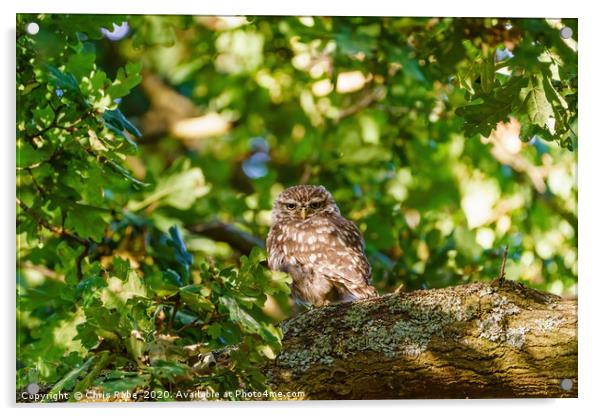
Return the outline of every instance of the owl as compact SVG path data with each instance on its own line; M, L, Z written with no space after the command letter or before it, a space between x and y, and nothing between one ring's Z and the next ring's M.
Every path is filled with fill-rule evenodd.
M343 217L332 196L323 186L300 185L288 188L281 193L274 202L272 213L272 224L267 239L268 265L271 269L289 273L292 278L292 293L296 303L303 305L321 306L329 303L346 302L378 295L375 289L370 283L371 268L364 251L364 242L359 230L354 223Z

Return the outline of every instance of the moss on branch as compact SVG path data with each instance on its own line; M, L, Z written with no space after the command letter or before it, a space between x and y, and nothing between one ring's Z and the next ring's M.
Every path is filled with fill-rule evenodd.
M282 391L305 391L305 399L448 398L485 397L575 397L577 393L577 318L576 301L537 291L511 281L493 283L478 283L448 288L387 295L375 299L314 309L286 322L283 350L267 370L274 389ZM561 381L569 379L572 385L568 390L561 387Z

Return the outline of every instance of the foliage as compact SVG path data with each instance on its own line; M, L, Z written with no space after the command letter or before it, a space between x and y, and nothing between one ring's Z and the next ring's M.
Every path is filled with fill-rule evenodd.
M249 249L239 241L261 241L267 235L272 200L284 187L299 183L321 183L331 190L343 213L357 223L365 237L375 285L384 294L403 284L410 288L438 287L497 277L504 245L510 246L507 276L560 294L576 292L576 216L577 84L576 21L532 19L359 18L19 15L17 21L17 95L18 389L34 380L72 392L93 388L111 391L199 389L223 392L239 388L266 389L260 363L278 353L281 335L277 322L289 314L287 276L266 270L262 248ZM36 21L42 30L34 37L24 32L26 22ZM563 25L572 28L573 39L563 40L558 33ZM129 27L126 37L107 35Z

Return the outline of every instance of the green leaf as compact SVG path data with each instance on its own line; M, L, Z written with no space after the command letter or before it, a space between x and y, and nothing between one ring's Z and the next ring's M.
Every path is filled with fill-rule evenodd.
M145 281L151 290L156 293L157 296L166 297L170 297L179 291L179 287L182 285L181 278L177 272L171 269L168 269L162 272L155 270L152 272L145 275Z
M184 284L187 284L189 282L190 274L190 268L192 264L193 259L192 255L188 252L180 231L177 226L173 226L169 228L169 233L171 238L167 240L167 244L174 248L176 261L181 265L185 272L185 279Z
M89 39L102 39L103 36L100 30L101 27L111 29L113 24L121 24L127 17L122 15L100 14L63 14L61 15L55 15L61 28L68 33L85 33Z
M547 100L551 103L557 103L562 109L566 110L568 109L568 105L566 101L558 92L554 87L551 82L550 78L544 75L543 78L543 85Z
M35 108L32 112L37 121L39 121L39 127L44 128L51 125L55 115L54 110L48 105L41 108Z
M107 287L102 290L101 297L104 306L109 309L120 309L126 304L128 300L140 297L147 297L147 291L142 280L136 271L130 270L126 281L124 282L120 277L109 277L107 280Z
M219 339L221 335L222 329L221 325L216 323L210 324L207 330L208 335L212 337L214 339Z
M131 330L128 337L125 340L127 350L130 355L135 361L139 366L143 366L144 356L144 352L146 344L144 338L138 330Z
M120 68L117 73L117 78L107 90L107 94L113 99L122 97L126 95L137 85L142 81L142 77L140 73L142 67L142 63L128 63L125 68Z
M66 228L73 230L75 234L85 239L90 239L94 241L101 241L108 226L108 223L99 212L89 209L83 208L76 210L72 210L68 212L65 223Z
M124 138L137 149L137 144L132 140L125 134L122 134L124 130L138 137L142 137L141 133L123 114L119 109L114 110L106 110L103 114L103 118L109 128L120 136Z
M422 83L426 82L426 79L418 62L415 58L411 57L411 52L410 48L402 48L394 47L391 56L391 60L399 62L402 66L402 71L409 76L409 77Z
M110 159L106 159L107 164L116 172L118 173L136 185L142 187L146 187L150 185L137 179L132 176L129 171L122 166L118 163Z
M79 87L77 80L73 75L69 73L65 73L56 68L51 65L47 65L48 70L50 74L50 78L55 81L55 86L65 91L73 92L79 94L81 93Z
M456 109L456 114L464 119L464 128L467 135L472 136L478 134L488 137L493 129L496 127L498 122L505 121L514 109L518 108L520 104L520 96L521 88L526 84L526 80L520 76L512 79L505 84L493 89L491 93L487 95L477 94L470 105L463 106Z
M367 56L372 56L375 45L375 41L372 37L364 35L353 36L350 32L344 31L344 32L335 34L334 37L337 43L337 47L340 53L347 55L354 55L360 52L364 53Z
M543 84L543 76L541 74L530 77L528 86L521 91L521 96L525 110L531 122L541 127L545 127L549 119L554 117L553 109L546 96Z
M179 363L168 361L161 360L157 360L149 369L154 376L172 383L176 383L182 378L190 377L192 370L187 365Z
M17 139L17 150L16 161L18 167L28 167L46 160L50 157L50 153L49 146L45 146L41 148L37 149L33 147L30 143L26 141L21 139Z
M484 93L487 94L491 92L494 86L495 76L495 61L494 63L495 55L495 51L493 51L483 58L483 61L480 66L481 83L481 87Z
M107 286L105 279L101 276L97 275L87 277L80 282L77 286L75 292L75 297L83 297L84 301L83 306L88 306L94 301L97 291Z
M171 206L182 210L189 209L198 198L208 193L210 188L206 183L201 168L192 168L181 172L175 173L160 180L153 192L141 201L132 201L128 204L128 208L133 211L138 211L154 203Z
M95 70L93 74L90 79L92 89L94 90L90 92L97 92L103 89L107 78L107 76L105 72L100 70Z
M134 391L138 389L143 389L148 386L152 378L150 374L133 372L129 371L114 370L107 373L103 378L96 381L94 385L106 393L113 394L116 392L121 392Z
M210 293L206 287L195 285L189 285L180 289L180 295L185 304L198 314L202 314L213 311L216 307L208 296Z
M499 121L505 120L509 113L509 108L503 105L501 106L493 100L488 101L486 100L479 103L461 107L456 110L457 115L465 119L465 131L468 136L479 134L487 137L496 126Z
M84 364L71 370L64 378L54 385L52 389L49 392L49 394L46 398L42 399L42 402L50 402L53 396L60 393L64 391L66 386L75 382L80 375L85 374L87 370L91 367L95 359L95 356L90 356Z
M67 72L74 75L76 79L80 80L85 77L89 77L94 67L96 56L93 50L92 51L88 49L89 50L84 50L79 53L70 56L65 67Z
M249 253L248 260L249 264L250 264L254 266L259 264L262 262L267 260L267 253L264 249L255 246L251 250L250 255Z
M246 332L256 333L262 336L267 341L277 343L279 342L278 338L268 330L265 326L261 324L248 312L242 308L240 306L236 300L232 298L223 296L219 298L220 304L225 307L231 319L241 325Z
M220 304L224 306L228 312L230 316L234 321L239 323L247 330L258 334L261 328L259 323L247 312L241 308L238 304L235 299L228 297L220 297L219 300Z

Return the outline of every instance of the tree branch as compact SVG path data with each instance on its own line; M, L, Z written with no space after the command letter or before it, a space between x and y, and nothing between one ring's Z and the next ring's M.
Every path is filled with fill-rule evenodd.
M233 248L241 253L246 255L250 253L254 246L265 247L265 242L259 238L253 235L240 230L234 226L229 224L225 224L216 220L207 223L190 226L188 229L193 232L207 237L215 241L225 242Z
M283 348L276 360L267 364L265 369L272 388L277 391L303 391L306 399L375 399L430 398L553 397L577 397L577 314L576 301L531 289L507 279L502 285L478 283L448 288L387 295L358 302L334 305L314 309L285 322Z

